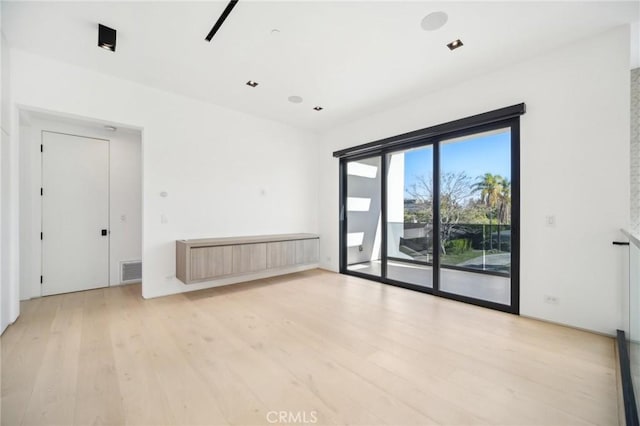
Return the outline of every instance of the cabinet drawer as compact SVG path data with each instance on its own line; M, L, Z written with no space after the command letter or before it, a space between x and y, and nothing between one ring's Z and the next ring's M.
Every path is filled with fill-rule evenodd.
M277 242L267 243L267 268L271 269L274 268L278 268L296 265L296 241L283 241L281 242Z
M227 275L232 273L232 246L222 246L218 247L190 248L190 264L191 280L200 280Z
M232 273L243 273L259 271L266 269L267 260L266 251L267 243L260 243L258 244L246 244L233 246L233 252Z
M299 240L295 241L296 247L296 259L295 263L299 265L314 263L318 263L319 259L319 239L306 239L304 240Z

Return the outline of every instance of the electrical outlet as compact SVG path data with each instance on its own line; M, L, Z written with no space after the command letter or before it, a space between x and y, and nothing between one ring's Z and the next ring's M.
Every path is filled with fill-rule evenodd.
M361 244L358 248L359 252L362 252L363 251L363 247Z
M555 296L549 295L544 295L543 299L545 303L556 305L559 303L559 299Z

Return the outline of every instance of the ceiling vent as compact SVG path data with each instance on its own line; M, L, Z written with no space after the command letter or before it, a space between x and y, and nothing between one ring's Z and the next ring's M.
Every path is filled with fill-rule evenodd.
M423 30L428 31L435 31L441 28L446 24L448 20L448 15L444 12L438 11L429 14L423 18L421 22L421 26Z

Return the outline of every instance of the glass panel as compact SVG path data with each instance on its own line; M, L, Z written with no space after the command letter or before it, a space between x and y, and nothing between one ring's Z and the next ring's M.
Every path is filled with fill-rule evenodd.
M629 320L627 340L629 355L631 376L635 392L636 404L640 407L640 312L640 248L631 240L629 255L629 307L628 305Z
M447 292L502 304L510 305L511 227L511 135L509 128L443 141L440 147L440 251L441 255L440 290ZM501 274L479 274L485 271Z
M347 269L376 276L381 276L381 175L380 171L381 165L380 156L367 159L348 162L346 166L347 174L346 214L347 234Z
M433 148L429 146L386 154L387 168L387 201L386 205L387 229L387 278L406 283L428 287L433 287L432 257L433 253Z

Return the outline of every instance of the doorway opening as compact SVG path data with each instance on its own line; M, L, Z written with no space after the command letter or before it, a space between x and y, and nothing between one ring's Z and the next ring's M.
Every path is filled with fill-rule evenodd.
M20 300L37 297L137 282L141 282L142 242L142 133L140 129L92 120L65 116L52 113L22 109L20 113L20 225L22 238L20 252Z

